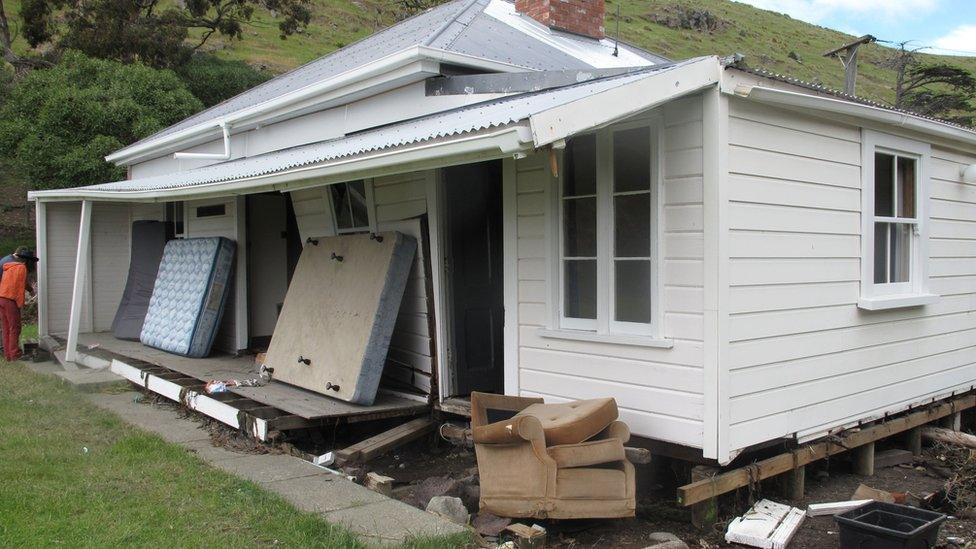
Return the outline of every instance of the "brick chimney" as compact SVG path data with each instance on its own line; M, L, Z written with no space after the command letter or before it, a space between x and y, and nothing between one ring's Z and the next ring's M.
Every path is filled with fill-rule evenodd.
M516 12L526 15L551 28L598 39L605 38L604 28L605 0L515 0Z

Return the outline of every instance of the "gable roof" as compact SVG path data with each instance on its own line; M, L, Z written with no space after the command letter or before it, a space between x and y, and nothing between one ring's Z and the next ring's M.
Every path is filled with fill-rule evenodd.
M448 52L509 66L511 70L557 70L651 65L667 62L667 59L621 43L619 55L613 56L614 44L608 40L600 41L550 29L526 17L516 14L513 4L505 0L454 0L421 13L323 57L317 59L202 111L110 155L109 160L116 160L122 152L136 147L143 148L166 137L197 126L208 124L214 126L223 118L243 110L253 108L314 84L322 82L416 46Z

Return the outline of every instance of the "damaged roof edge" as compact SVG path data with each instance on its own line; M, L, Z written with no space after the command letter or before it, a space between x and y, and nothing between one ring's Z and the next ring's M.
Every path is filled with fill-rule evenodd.
M505 127L474 133L453 135L434 141L420 142L410 146L370 151L361 154L259 175L184 187L147 190L108 190L86 187L28 192L29 200L48 202L86 200L136 202L160 202L192 198L196 199L220 196L271 191L291 191L354 179L360 176L379 176L510 156L533 149L531 134L527 124L514 124Z
M148 138L118 150L106 156L105 161L117 164L124 164L153 155L154 150L212 133L214 138L218 139L221 123L230 126L243 123L272 111L283 108L319 95L349 87L369 79L385 75L397 68L418 61L429 61L440 62L502 72L516 72L528 70L520 66L424 46L413 46L320 82L308 85L289 93L215 119L210 119L171 134Z

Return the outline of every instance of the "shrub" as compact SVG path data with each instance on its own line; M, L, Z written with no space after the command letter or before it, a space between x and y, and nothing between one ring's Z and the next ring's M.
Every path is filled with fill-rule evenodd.
M10 158L13 169L35 189L72 187L120 179L125 176L125 170L104 161L104 155L154 133L200 110L203 106L173 71L153 69L140 64L127 64L90 58L69 50L54 67L32 71L13 87L6 101L0 107L0 157Z

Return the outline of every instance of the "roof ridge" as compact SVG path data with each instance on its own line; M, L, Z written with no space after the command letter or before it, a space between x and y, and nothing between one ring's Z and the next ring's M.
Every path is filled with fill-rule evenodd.
M429 36L425 40L421 42L421 46L430 46L438 38L453 24L473 6L482 0L467 0L466 5L453 17L446 20Z

